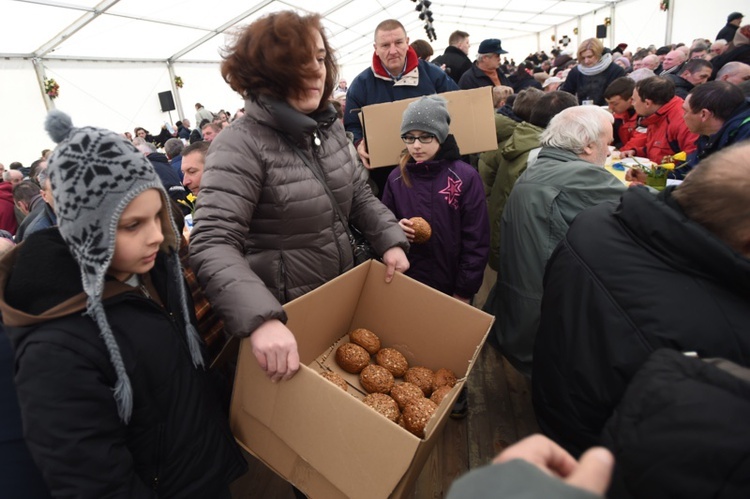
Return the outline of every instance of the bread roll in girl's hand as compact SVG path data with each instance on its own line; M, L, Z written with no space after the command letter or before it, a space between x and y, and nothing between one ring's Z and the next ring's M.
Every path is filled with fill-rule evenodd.
M432 234L432 230L430 224L426 220L421 217L413 217L409 219L412 223L412 227L414 230L414 236L413 243L418 244L422 244L427 242L430 238Z

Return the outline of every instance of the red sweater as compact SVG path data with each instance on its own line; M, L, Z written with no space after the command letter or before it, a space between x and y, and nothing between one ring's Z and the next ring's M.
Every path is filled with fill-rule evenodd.
M0 182L0 228L9 232L14 235L15 235L17 228L17 221L15 213L15 206L12 193L13 185L9 182Z
M696 142L699 136L689 131L684 121L682 107L683 99L676 96L659 108L657 112L641 120L642 125L647 127L645 147L636 147L636 155L646 157L656 163L661 163L664 156L672 155L678 152L683 151L689 154L696 149Z

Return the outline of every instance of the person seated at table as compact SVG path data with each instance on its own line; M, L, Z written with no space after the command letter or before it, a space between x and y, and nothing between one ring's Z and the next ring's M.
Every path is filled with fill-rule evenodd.
M663 77L652 77L637 82L633 94L633 105L638 115L642 117L640 123L647 128L645 145L621 150L621 155L625 157L634 156L643 156L656 163L662 163L662 159L666 156L670 156L682 151L689 154L696 149L696 142L698 135L690 131L685 123L682 107L683 100L675 95L674 83ZM628 179L631 180L632 170L630 170Z
M750 165L750 142L746 141L713 154L694 169L679 186L670 186L656 195L643 186L630 187L618 202L605 203L580 212L546 265L539 324L533 354L533 403L541 430L575 455L598 442L603 427L614 411L632 377L653 351L661 347L683 352L696 352L700 358L719 357L750 367L750 303L747 286L750 281Z
M485 311L494 314L496 318L491 334L495 335L504 355L518 370L527 375L531 373L532 351L538 325L545 266L559 240L563 238L569 225L583 209L607 201L616 201L626 189L625 185L603 167L609 153L608 145L612 140L612 115L598 106L576 106L567 108L552 118L541 137L542 148L536 160L518 179L511 191L500 222L500 234L498 278L492 298L485 304Z
M646 136L642 128L639 129L637 122L638 116L632 104L632 96L635 85L635 81L628 77L621 77L611 83L606 89L604 95L606 101L609 109L612 113L614 118L614 140L613 145L618 149L625 149L623 150L635 149L644 143Z

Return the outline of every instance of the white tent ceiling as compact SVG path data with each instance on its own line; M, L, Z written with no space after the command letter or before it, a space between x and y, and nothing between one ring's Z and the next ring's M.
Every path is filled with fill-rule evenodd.
M371 63L374 27L381 21L392 17L403 22L411 39L428 39L413 0L171 0L0 0L0 108L4 112L0 124L0 163L21 160L25 165L37 157L40 150L53 146L41 127L46 110L53 105L71 114L78 125L87 124L125 131L141 125L156 132L163 122L193 117L193 103L200 102L213 111L223 108L233 111L243 105L239 97L223 82L218 70L221 52L233 32L267 13L286 9L320 13L341 67L341 75L350 80ZM669 0L669 12L660 11L660 0L430 0L437 40L431 43L437 55L445 49L450 33L458 29L471 33L472 46L469 55L473 57L481 39L500 38L509 56L521 61L529 53L542 49L549 50L564 34L570 38L573 51L581 40L595 36L597 26L611 19L604 46L627 42L631 48L681 41L689 44L696 37L712 38L724 24L728 12L745 9L747 0L720 0L710 7L695 0ZM60 97L53 101L46 100L41 89L41 77L53 77L60 85ZM157 93L172 90L177 105L176 116L161 111ZM177 89L173 80L177 74L185 81L184 88Z
M413 0L299 0L225 1L208 3L203 0L69 0L65 2L42 0L2 0L0 56L41 57L51 59L103 59L112 60L217 62L226 40L224 35L267 13L284 9L294 9L301 12L315 11L323 15L332 46L338 50L340 63L345 66L355 61L370 61L374 27L386 18L400 19L413 39L426 37ZM438 39L434 47L445 47L450 32L460 29L470 32L476 42L489 36L508 40L537 33L607 6L607 16L611 0L434 0L430 6Z

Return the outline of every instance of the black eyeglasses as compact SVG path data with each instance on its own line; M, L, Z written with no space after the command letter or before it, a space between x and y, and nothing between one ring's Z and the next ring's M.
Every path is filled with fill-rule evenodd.
M436 137L431 134L426 134L419 136L409 135L405 135L401 136L402 141L407 144L413 144L417 140L423 144L428 144L432 142Z

